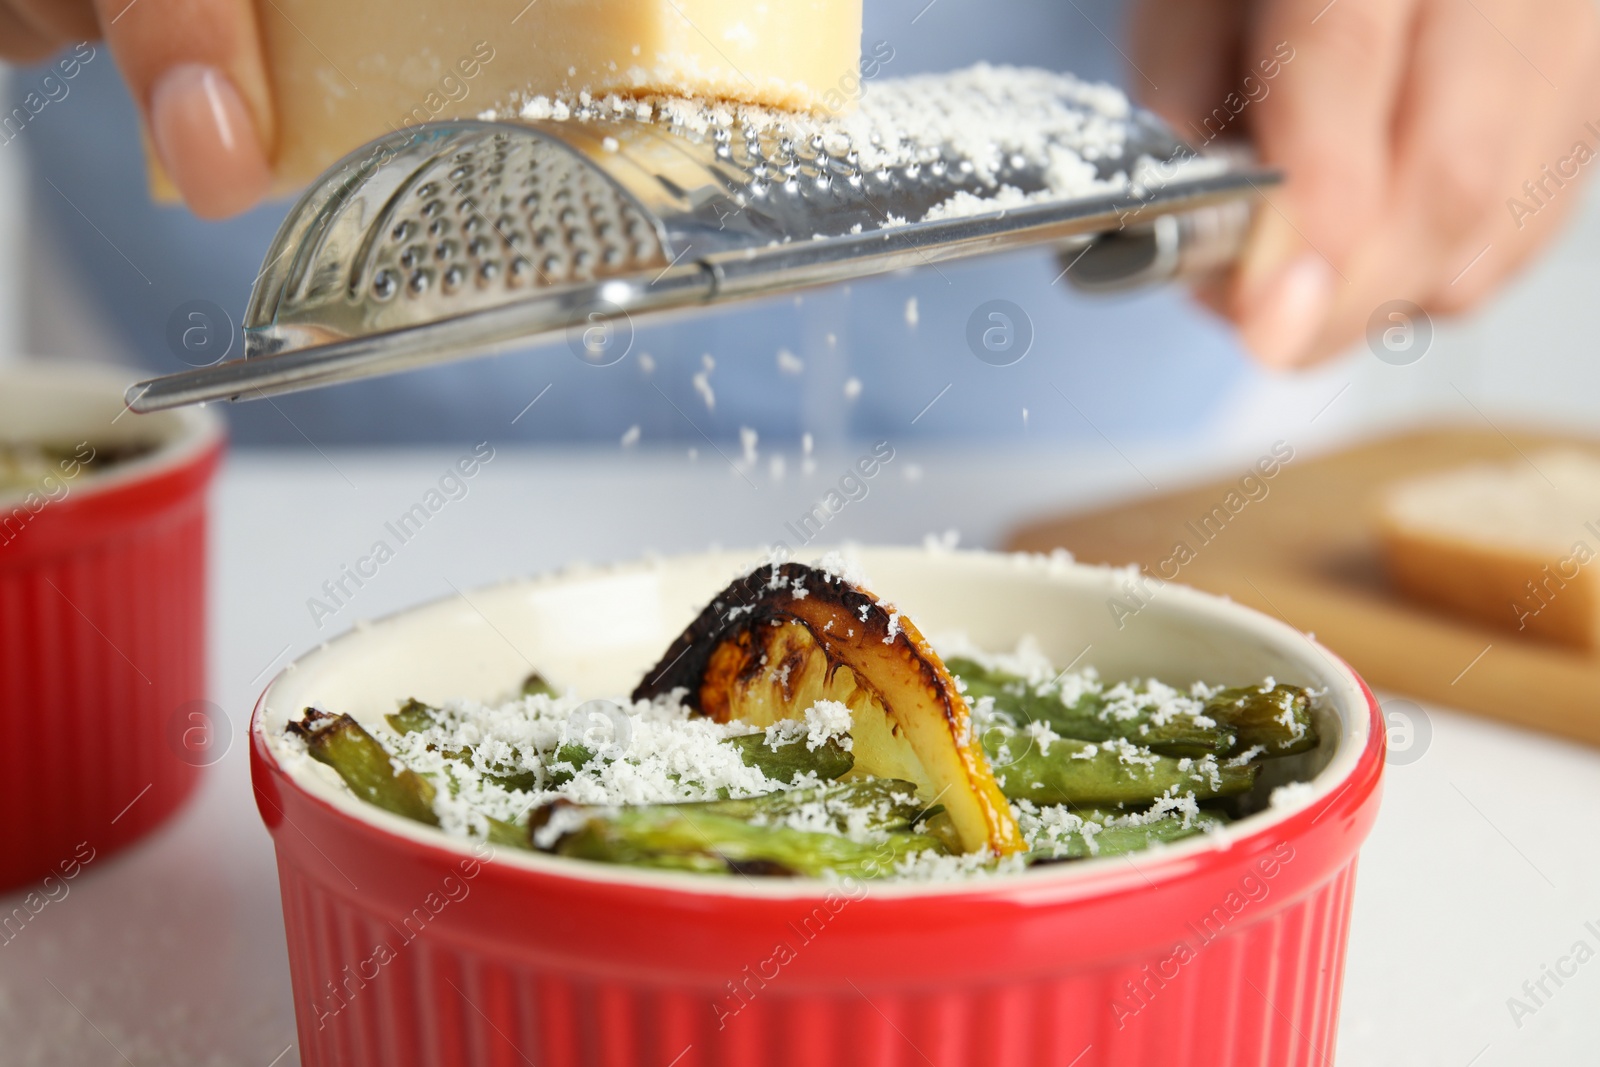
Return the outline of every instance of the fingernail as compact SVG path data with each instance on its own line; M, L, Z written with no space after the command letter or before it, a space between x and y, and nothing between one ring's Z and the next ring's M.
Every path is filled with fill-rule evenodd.
M155 84L150 96L150 129L155 148L167 173L193 212L203 218L220 218L238 213L256 203L270 186L271 172L251 112L229 77L214 67L191 63L177 65L166 71Z
M1334 277L1331 267L1316 253L1305 253L1291 261L1248 296L1242 311L1241 338L1245 346L1266 364L1279 367L1291 366L1306 355L1331 309L1334 298Z
M1308 250L1306 242L1284 214L1276 209L1259 215L1239 267L1237 291L1245 304L1253 304L1253 298L1262 293L1270 282L1279 277L1291 261Z

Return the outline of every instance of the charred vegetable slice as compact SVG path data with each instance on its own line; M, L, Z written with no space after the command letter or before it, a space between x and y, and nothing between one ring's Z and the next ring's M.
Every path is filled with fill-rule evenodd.
M964 852L988 849L1005 856L1024 848L1020 833L980 746L972 740L968 707L945 667L915 627L869 593L821 569L790 563L762 568L732 583L707 606L634 692L634 699L651 699L682 687L691 706L719 721L744 721L759 726L800 717L818 701L835 700L851 708L854 774L914 781L924 802L943 806Z

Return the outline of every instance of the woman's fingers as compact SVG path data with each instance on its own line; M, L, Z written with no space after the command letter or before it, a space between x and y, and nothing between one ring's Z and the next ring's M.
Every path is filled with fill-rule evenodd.
M102 27L119 66L145 116L149 137L165 170L191 209L204 218L224 217L251 207L270 187L274 120L253 0L96 0Z
M226 217L252 206L269 189L271 174L258 123L236 81L222 68L206 63L182 62L164 69L149 90L146 103L150 137L165 170L193 211L204 218Z
M1497 182L1475 201L1476 213L1441 233L1446 265L1427 297L1432 308L1449 313L1466 309L1485 297L1549 241L1582 196L1580 189L1600 152L1600 48L1600 16L1588 0L1550 0L1535 7L1505 0L1480 0L1476 21L1485 50L1496 47L1503 69L1496 120L1476 139L1476 147L1502 160ZM1401 180L1414 202L1427 199L1436 174L1425 162L1425 149L1419 147L1414 174ZM1433 139L1434 144L1451 142L1452 124ZM1443 17L1450 8L1437 0L1431 5ZM1441 66L1451 60L1446 54L1438 56Z
M1192 142L1242 132L1213 117L1222 108L1222 119L1232 119L1225 106L1228 93L1242 93L1240 43L1244 25L1244 5L1235 0L1139 0L1133 5L1129 22L1130 88L1145 106L1154 111Z
M1252 56L1291 51L1263 96L1242 111L1263 160L1287 171L1287 186L1267 194L1246 252L1230 280L1207 295L1236 321L1244 344L1268 363L1287 366L1330 355L1362 337L1375 310L1392 299L1410 300L1429 310L1457 311L1481 300L1549 240L1577 199L1576 188L1600 153L1600 18L1588 0L1553 0L1537 6L1514 0L1277 0L1235 0L1250 15L1235 71L1250 73ZM1215 84L1205 64L1175 56L1167 64L1179 86ZM1143 54L1162 56L1184 45L1178 35Z
M1332 355L1362 336L1375 309L1392 300L1407 300L1430 312L1460 311L1482 300L1548 241L1578 198L1577 185L1583 176L1574 149L1579 140L1600 155L1600 134L1584 127L1600 101L1595 89L1598 21L1585 1L1548 3L1526 20L1491 0L1464 9L1448 0L1429 0L1424 6L1395 128L1395 146L1389 194L1364 245L1344 270L1347 281L1303 360ZM1538 213L1514 217L1508 204L1531 180L1549 190ZM1546 177L1544 168L1563 165L1569 176Z
M100 31L91 0L8 0L9 5L22 21L57 47L66 43L99 39Z
M1341 349L1358 336L1375 308L1391 300L1405 300L1422 306L1464 272L1483 266L1469 263L1477 248L1456 263L1456 249L1496 220L1497 200L1522 164L1525 122L1519 123L1516 108L1527 101L1530 89L1519 59L1490 26L1471 12L1425 0L1419 12L1392 130L1394 143L1384 199L1363 228L1364 244L1344 266L1345 280L1314 345L1300 355L1306 362Z
M53 53L58 42L36 28L8 3L0 2L0 61L19 63L32 63L46 58Z
M252 0L0 0L0 59L22 62L42 60L66 43L105 36L145 120L149 139L167 174L192 210L204 217L224 217L251 207L270 187L274 117Z
M1416 4L1409 0L1269 0L1258 7L1247 40L1244 56L1282 54L1281 70L1268 95L1249 110L1250 127L1263 162L1285 169L1288 184L1268 196L1233 283L1232 310L1246 345L1266 362L1282 366L1299 360L1314 343L1347 282L1347 268L1368 242L1386 197L1391 163L1391 132Z
M1242 139L1261 114L1261 105L1278 92L1290 65L1297 61L1298 52L1287 36L1269 43L1246 23L1248 5L1240 0L1140 0L1131 15L1131 83L1144 104L1156 111L1196 148L1204 149L1216 142ZM1287 217L1261 220L1249 250L1256 263L1275 265L1270 278L1266 267L1258 266L1250 284L1255 313L1242 321L1248 346L1268 352L1295 351L1309 341L1324 313L1334 273L1318 256L1300 263L1294 255L1309 248ZM1239 277L1211 281L1198 296L1209 308L1237 319ZM1284 26L1298 17L1309 24L1315 10L1268 19L1269 27ZM1305 88L1292 90L1305 97Z

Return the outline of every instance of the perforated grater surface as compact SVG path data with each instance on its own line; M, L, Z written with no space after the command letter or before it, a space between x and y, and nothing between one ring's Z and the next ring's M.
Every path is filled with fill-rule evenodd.
M910 78L873 86L855 114L832 120L672 100L582 99L569 105L535 99L516 118L434 123L375 140L335 166L295 205L273 241L244 317L245 358L135 384L126 397L132 410L148 411L207 400L255 398L461 358L558 331L574 330L579 353L604 362L607 331L587 328L610 318L769 294L1030 244L1057 243L1068 280L1089 290L1160 280L1223 266L1237 254L1250 219L1252 196L1277 175L1226 158L1196 155L1151 114L1128 107L1120 92L1043 72L981 67L947 76Z

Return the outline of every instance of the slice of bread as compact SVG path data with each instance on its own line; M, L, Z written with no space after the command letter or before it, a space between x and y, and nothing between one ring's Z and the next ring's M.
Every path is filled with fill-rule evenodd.
M1541 452L1504 464L1477 464L1397 483L1387 490L1380 505L1379 528L1386 569L1392 583L1406 595L1461 617L1527 636L1587 649L1600 648L1600 455L1567 449Z

